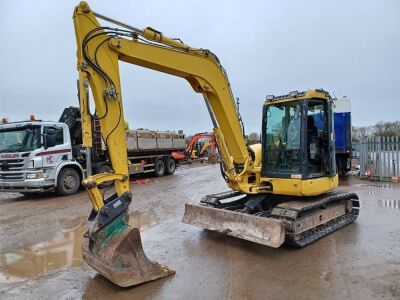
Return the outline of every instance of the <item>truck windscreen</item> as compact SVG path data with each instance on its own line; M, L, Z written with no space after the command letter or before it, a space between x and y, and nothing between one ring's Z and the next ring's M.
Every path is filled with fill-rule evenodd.
M11 128L0 130L0 152L14 152L31 151L40 147L40 126L31 126L27 127Z

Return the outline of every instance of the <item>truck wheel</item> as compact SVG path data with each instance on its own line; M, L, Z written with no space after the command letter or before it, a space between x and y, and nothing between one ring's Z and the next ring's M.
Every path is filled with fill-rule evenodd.
M157 177L160 177L164 175L165 173L165 165L163 160L161 159L159 159L155 162L154 167L154 172Z
M171 175L174 174L174 173L176 169L176 164L174 159L172 158L168 158L166 164L166 173L167 175Z
M111 166L107 163L103 163L99 165L96 168L97 174L106 173L110 173L112 170Z
M62 196L74 194L75 193L79 190L81 182L80 176L78 172L74 169L70 168L66 168L61 170L58 176L57 181L57 187L56 189L58 194Z
M343 161L341 157L339 157L336 162L337 166L337 170L339 177L344 177L345 173L343 165Z
M107 163L102 163L96 167L96 172L97 174L106 173L111 173L112 171L112 170L111 166ZM114 182L112 181L107 181L99 185L99 188L102 189L111 188L114 184Z

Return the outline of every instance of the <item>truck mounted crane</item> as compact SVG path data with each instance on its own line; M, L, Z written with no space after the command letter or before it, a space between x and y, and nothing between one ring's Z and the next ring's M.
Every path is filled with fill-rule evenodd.
M142 30L112 19L91 10L87 3L81 2L75 9L73 14L77 45L79 94L84 144L89 150L92 145L91 118L88 98L90 87L101 126L103 139L108 151L113 171L87 177L83 182L93 206L87 222L87 229L82 247L82 253L86 262L104 276L119 286L132 286L173 274L173 270L147 258L143 250L139 230L128 226L128 209L132 196L129 185L122 96L118 63L121 61L186 79L196 93L202 94L213 124L213 130L221 159L221 173L231 191L205 196L200 204L186 203L183 222L272 247L280 247L283 243L303 247L338 229L355 221L360 210L357 194L332 191L339 185L335 162L333 116L333 101L326 91L319 89L302 92L295 91L283 96L267 96L262 109L262 142L248 147L243 133L243 129L227 75L217 56L207 49L194 48L177 39L170 38L159 31L149 27ZM98 186L105 181L114 181L116 193L104 200ZM113 23L117 28L99 25L98 18Z

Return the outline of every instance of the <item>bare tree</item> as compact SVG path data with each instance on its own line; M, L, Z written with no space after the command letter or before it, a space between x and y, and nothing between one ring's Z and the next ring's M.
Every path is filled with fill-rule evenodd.
M247 141L249 145L256 144L256 143L260 143L260 137L258 133L253 132L251 133L247 136Z
M352 128L352 140L355 141L359 141L365 138L371 137L373 132L373 128L370 126L362 126L358 127L354 126Z
M386 122L380 121L373 126L373 134L376 136L396 136L400 135L400 121L390 122Z
M372 137L391 136L400 136L400 121L391 122L387 122L381 121L372 126L363 126L359 127L355 126L352 127L352 140L356 142L366 138Z

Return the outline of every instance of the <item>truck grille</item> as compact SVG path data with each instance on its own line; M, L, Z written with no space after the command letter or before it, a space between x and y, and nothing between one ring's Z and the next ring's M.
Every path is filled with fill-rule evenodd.
M22 173L4 173L0 174L0 180L9 181L23 180L24 178L24 174Z
M24 159L9 159L7 160L0 160L0 171L14 171L21 170L24 166Z

